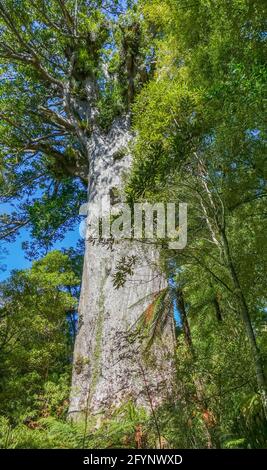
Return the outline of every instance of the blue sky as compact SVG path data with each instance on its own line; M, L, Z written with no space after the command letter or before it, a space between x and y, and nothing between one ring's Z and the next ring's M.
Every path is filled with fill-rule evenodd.
M1 281L7 278L13 269L23 269L27 268L31 266L31 262L26 258L25 253L22 248L22 243L26 241L32 241L28 229L22 229L19 235L14 242L10 243L1 243L1 252L0 263L1 267L0 272L0 281ZM52 249L57 249L75 247L77 242L80 238L79 231L79 225L77 222L77 227L72 231L67 232L64 239L55 243ZM2 254L2 248L5 251Z

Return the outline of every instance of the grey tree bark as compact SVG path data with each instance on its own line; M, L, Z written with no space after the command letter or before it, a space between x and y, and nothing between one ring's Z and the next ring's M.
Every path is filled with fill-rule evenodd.
M151 306L158 293L167 287L167 280L160 270L158 261L159 255L158 251L154 246L137 241L123 240L110 243L90 238L86 242L82 287L79 308L79 327L75 346L72 385L69 412L71 419L77 420L89 414L106 415L126 401L131 400L137 405L149 409L160 404L170 395L174 376L174 364L173 360L175 340L173 318L170 316L168 325L161 340L152 348L149 359L143 357L142 339L139 334L133 341L134 327L141 314ZM96 131L92 136L88 145L90 153L90 183L88 195L89 207L88 221L90 218L90 207L100 198L109 194L115 189L121 191L123 187L124 176L129 170L131 163L129 145L132 139L128 116L117 120L107 135ZM116 267L122 256L135 256L137 260L132 273L123 286L117 289L113 286Z

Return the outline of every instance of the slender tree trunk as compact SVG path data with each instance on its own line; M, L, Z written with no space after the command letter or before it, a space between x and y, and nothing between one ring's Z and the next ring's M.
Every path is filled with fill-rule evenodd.
M201 411L204 418L203 419L204 430L206 434L207 444L207 448L220 448L220 443L217 437L217 426L208 424L206 417L206 415L213 416L213 414L208 408L205 397L204 387L201 379L197 377L193 377L193 382L195 386L199 407ZM186 308L184 300L183 292L181 289L177 289L177 293L176 298L177 304L181 318L182 322L182 326L184 334L186 344L191 355L194 362L196 357L192 339L191 331L187 315Z
M224 320L223 319L222 313L220 305L218 298L218 295L216 295L213 301L215 310L216 318L219 323L220 323Z
M193 358L195 356L193 345L191 332L190 327L187 316L185 305L184 298L182 290L178 289L177 290L177 297L176 295L177 306L181 317L183 330L186 344L192 355Z
M78 419L91 413L103 415L107 414L127 400L131 400L138 405L151 409L147 394L148 385L155 407L167 397L166 382L170 388L173 377L174 327L171 320L163 339L164 347L157 347L153 366L149 367L143 363L141 341L139 337L134 344L129 344L129 336L137 320L153 300L156 293L167 287L166 279L157 267L158 253L154 247L138 241L125 240L110 242L89 238L86 242L82 286L79 308L79 327L75 345L71 396L69 412L71 419ZM98 199L122 189L124 174L130 169L131 161L128 145L132 137L129 131L128 118L117 120L108 134L104 135L96 133L89 144L91 155L89 198L89 222L91 207ZM135 256L137 260L132 273L123 286L117 289L114 286L114 276L117 264L123 256ZM140 372L140 360L146 373L146 384ZM162 371L164 371L164 380L162 380Z
M266 419L267 419L267 390L266 379L263 365L260 352L257 343L250 316L248 307L237 275L233 261L231 255L228 241L226 233L224 229L222 229L222 241L224 250L224 254L226 259L235 289L236 296L239 302L239 308L242 319L245 327L252 352L254 360L257 381L259 390Z
M211 192L208 186L207 179L207 172L203 163L196 153L195 155L200 165L200 176L202 186L208 198L214 216L216 228L221 238L221 244L218 240L207 213L205 206L202 200L202 206L208 227L210 231L212 239L220 249L222 248L223 253L235 290L236 298L238 301L240 314L244 324L253 355L256 373L257 382L264 412L267 421L267 387L266 378L260 352L257 343L256 338L251 321L250 315L246 300L241 287L239 280L232 258L229 245L225 227L225 209L222 201L220 201L221 217L221 221L218 215L218 211Z

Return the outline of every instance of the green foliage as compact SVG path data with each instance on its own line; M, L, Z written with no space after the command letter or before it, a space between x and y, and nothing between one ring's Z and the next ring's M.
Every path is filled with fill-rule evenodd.
M135 448L135 430L137 425L142 425L145 433L147 429L151 429L151 424L148 417L144 411L136 409L130 401L129 403L117 410L112 417L103 421L100 427L94 418L86 423L75 423L63 421L51 416L40 419L34 423L34 428L21 424L12 427L7 419L2 417L0 420L0 448L87 448L91 449L98 448ZM155 442L155 435L152 430L151 437Z
M24 271L14 271L10 279L1 284L0 335L0 350L1 362L0 413L14 421L30 422L43 415L64 415L67 409L72 351L74 337L70 333L69 316L77 307L77 288L80 284L80 280L72 269L72 263L68 256L57 251L49 253L46 257L34 263L31 269Z
M5 214L0 217L0 239L12 239L22 226L29 225L32 229L32 235L44 245L63 236L64 232L76 221L80 204L85 202L89 171L90 147L89 143L93 130L97 129L107 132L116 118L128 112L135 95L147 79L147 65L151 48L141 17L133 2L113 1L79 1L69 0L65 2L39 0L33 3L28 0L0 2L0 27L1 33L0 56L0 90L1 102L0 125L0 200L4 202L17 201L17 212L11 215Z
M127 192L130 200L171 201L188 203L188 245L181 253L162 249L162 261L169 276L184 295L192 345L178 337L178 380L183 398L183 410L178 410L182 420L183 438L176 428L178 439L175 445L188 447L223 446L263 447L266 443L265 422L263 410L264 398L257 401L259 407L249 424L247 403L261 390L260 382L256 376L256 355L264 377L266 369L266 256L262 237L266 230L265 206L266 192L265 176L266 170L264 120L264 98L266 86L264 50L266 46L263 20L265 7L262 1L249 2L245 0L233 2L216 1L216 9L211 1L178 1L141 1L145 21L156 31L155 45L157 60L154 79L141 91L134 106L134 122L137 133L133 170L128 181ZM256 337L256 341L252 340L251 330ZM181 326L186 338L185 325ZM165 318L163 308L160 317Z

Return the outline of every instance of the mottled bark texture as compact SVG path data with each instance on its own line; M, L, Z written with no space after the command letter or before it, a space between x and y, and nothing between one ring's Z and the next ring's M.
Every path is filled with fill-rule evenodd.
M154 245L138 241L123 240L112 243L102 242L95 238L90 238L86 242L82 288L79 309L79 328L75 346L72 387L69 412L72 419L79 419L91 413L105 415L128 400L133 400L137 406L143 406L150 409L167 399L171 392L174 372L173 358L174 348L174 327L171 315L163 336L152 349L148 360L143 353L141 333L133 340L134 326L142 313L146 311L153 302L160 291L166 287L167 282L158 265L158 252ZM121 118L116 121L107 135L95 133L90 142L90 157L89 218L91 204L101 197L109 194L116 188L117 192L122 190L125 173L129 170L131 163L129 144L132 138L129 129L129 118ZM133 270L133 274L127 278L125 285L117 289L113 286L116 267L122 256L136 256L137 261Z

